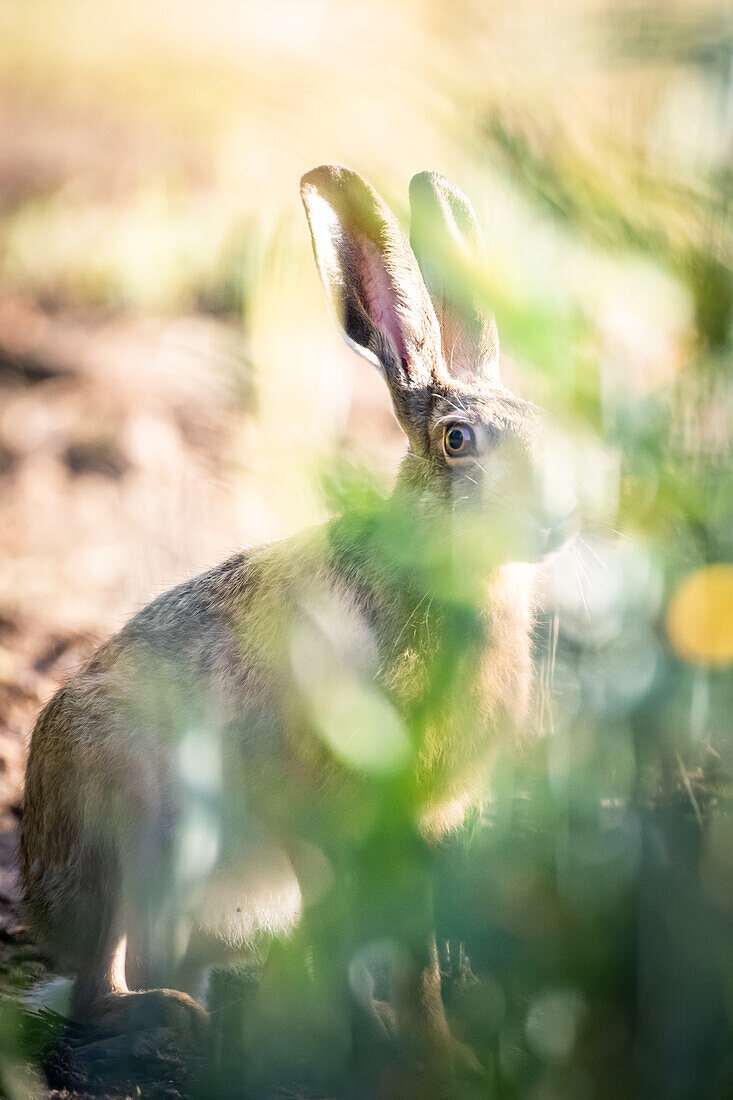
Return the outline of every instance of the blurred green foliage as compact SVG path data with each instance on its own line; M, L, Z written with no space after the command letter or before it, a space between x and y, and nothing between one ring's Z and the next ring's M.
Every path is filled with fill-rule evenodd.
M37 34L53 91L82 115L90 103L67 74L86 74L108 99L109 116L158 117L184 148L137 176L120 193L90 172L4 193L0 274L7 291L46 295L60 308L92 304L115 310L199 310L273 332L284 320L262 308L264 283L283 279L279 261L298 284L305 251L288 237L296 175L321 158L351 160L391 198L429 154L470 190L488 230L490 268L481 289L495 313L508 367L555 417L579 454L586 515L584 538L550 577L535 633L536 695L532 725L521 747L502 750L481 808L439 847L422 845L389 778L368 776L370 813L353 856L386 930L379 965L389 966L394 926L411 932L408 899L432 885L445 1000L452 1030L474 1049L486 1072L482 1080L443 1086L445 1097L724 1097L733 1094L733 695L730 621L721 625L728 657L674 644L666 627L670 602L693 571L733 560L733 473L731 463L733 276L733 32L729 10L717 5L580 5L580 12L523 5L515 23L495 5L462 4L394 5L403 20L383 14L386 45L358 4L370 33L355 47L362 24L313 3L316 38L279 46L277 26L239 55L214 47L207 65L193 44L203 9L157 5L155 27L175 26L178 40L161 49L159 81L149 57L133 81L135 48L114 67L132 104L98 75L110 53L109 26L93 21L88 56L66 55L37 22L7 10L3 85L26 81L32 111L43 101L43 67L28 63L30 29ZM345 895L355 874L337 867L340 894L313 906L290 942L275 945L263 980L217 975L213 1008L220 1036L205 1095L321 1095L332 1084L408 1096L407 1085L384 1078L392 1053L362 1019L355 1051L338 986L353 963ZM317 485L326 507L357 527L361 551L386 555L402 586L431 587L413 536L392 513L385 525L383 487L347 456L329 453L326 476ZM421 702L429 711L449 704L474 618L472 603L445 601L453 638ZM186 158L197 141L212 152L200 186ZM269 350L254 361L259 397L267 413ZM613 97L627 79L626 120L614 128ZM730 572L719 597L720 615L730 614ZM230 103L234 95L253 100L240 119ZM381 52L388 83L381 88L373 65ZM330 114L332 100L344 95L346 119ZM546 71L528 71L547 45ZM577 85L562 71L585 63ZM304 119L299 96L317 121Z

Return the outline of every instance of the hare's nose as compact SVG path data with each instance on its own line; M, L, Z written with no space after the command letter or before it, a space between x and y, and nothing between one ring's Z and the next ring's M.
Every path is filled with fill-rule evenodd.
M540 553L544 555L557 549L571 539L577 532L579 528L578 510L574 507L563 514L545 509L530 509L530 518L535 531Z

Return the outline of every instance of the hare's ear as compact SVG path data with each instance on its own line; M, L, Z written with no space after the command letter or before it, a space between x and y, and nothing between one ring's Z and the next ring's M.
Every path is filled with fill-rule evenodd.
M358 174L343 167L326 165L312 170L301 180L301 193L310 228L317 267L333 313L348 343L381 369L388 384L397 416L415 449L425 449L431 385L442 371L440 335L437 319L415 257L400 224L374 189Z
M436 173L423 172L414 176L410 185L411 241L440 323L443 355L448 373L465 381L477 378L498 383L499 344L495 322L482 300L481 278L486 268L486 252L483 236L474 212L467 198L451 181Z

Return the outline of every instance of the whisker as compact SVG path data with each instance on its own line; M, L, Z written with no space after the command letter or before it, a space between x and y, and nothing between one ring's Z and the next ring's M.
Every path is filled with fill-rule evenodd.
M574 547L571 556L571 560L575 569L579 592L582 602L587 623L590 624L590 617L582 580L577 563L577 552Z
M421 606L430 594L427 590L420 599L417 604L404 624L393 645L393 653L397 648L401 640L407 631L410 625ZM432 603L432 595L430 598L430 603ZM379 671L383 671L381 665Z
M579 536L577 540L578 544L584 547L595 559L606 574L608 573L608 563L603 561L599 554L594 549L587 539Z

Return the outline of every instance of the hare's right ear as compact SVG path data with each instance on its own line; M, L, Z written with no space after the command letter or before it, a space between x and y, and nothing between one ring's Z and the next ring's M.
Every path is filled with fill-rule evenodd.
M499 380L498 362L499 346L495 322L485 303L480 284L486 268L486 251L482 232L469 200L454 183L438 173L422 172L413 177L410 187L411 225L410 240L429 291L441 328L443 356L449 374L467 381L478 379L496 384Z
M343 167L324 165L306 174L301 181L301 193L310 228L316 262L332 311L348 343L382 370L388 384L397 417L415 450L425 450L431 385L442 371L439 325L415 257L397 220L375 190L360 175Z

